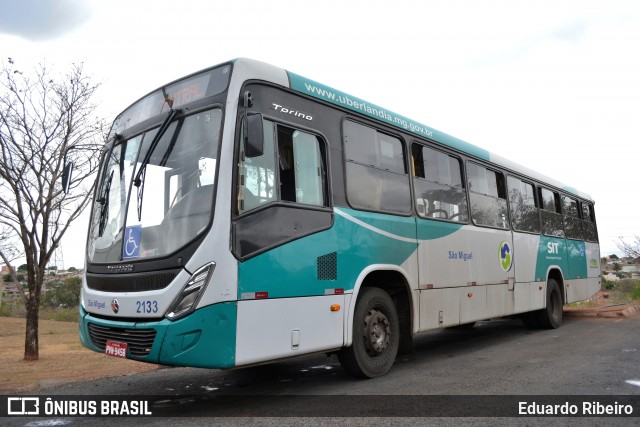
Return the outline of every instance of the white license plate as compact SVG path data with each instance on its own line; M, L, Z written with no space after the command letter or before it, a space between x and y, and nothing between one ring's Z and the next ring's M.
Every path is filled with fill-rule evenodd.
M114 341L106 341L105 354L110 356L122 358L126 358L127 343L118 342Z

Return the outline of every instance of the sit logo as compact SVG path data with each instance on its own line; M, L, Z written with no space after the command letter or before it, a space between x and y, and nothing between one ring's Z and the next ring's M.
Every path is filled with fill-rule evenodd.
M549 254L558 254L559 252L559 243L557 242L549 242L547 245Z

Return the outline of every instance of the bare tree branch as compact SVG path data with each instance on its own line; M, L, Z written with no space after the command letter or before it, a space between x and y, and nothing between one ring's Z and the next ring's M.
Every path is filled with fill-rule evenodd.
M25 359L38 359L38 315L40 295L48 264L66 231L88 205L94 184L94 177L105 128L104 122L95 117L92 99L99 85L95 84L83 72L82 64L74 64L65 75L56 78L46 65L40 65L31 76L18 70L12 60L6 66L3 62L0 74L0 224L2 231L19 244L27 265L27 328L25 340ZM73 194L65 194L60 183L62 174L65 150L74 144L82 144L83 150L69 151L69 160L73 161L78 172L71 183ZM0 247L0 255L5 262L10 258L7 248Z
M636 235L635 238L635 242L631 243L627 243L621 236L617 245L620 250L628 257L636 259L636 258L640 258L640 236Z

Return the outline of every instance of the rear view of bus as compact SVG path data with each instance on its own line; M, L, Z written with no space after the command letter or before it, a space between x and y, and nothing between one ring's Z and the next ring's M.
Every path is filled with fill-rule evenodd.
M337 354L348 373L369 378L388 373L399 351L411 351L414 333L517 314L530 325L556 328L562 321L562 304L590 297L599 287L599 250L593 201L587 196L473 146L375 106L270 65L240 58L169 83L138 100L116 118L103 150L91 214L80 310L80 338L84 347L113 356L166 365L224 368L244 366L320 352Z

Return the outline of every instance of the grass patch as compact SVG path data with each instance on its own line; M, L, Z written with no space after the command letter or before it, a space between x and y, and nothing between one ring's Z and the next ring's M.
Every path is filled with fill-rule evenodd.
M62 322L51 320L40 320L39 329L39 351L40 359L36 361L24 361L25 319L13 317L0 317L0 365L2 373L0 377L0 394L21 392L73 381L81 381L104 377L126 375L156 369L157 365L121 359L94 352L82 347L79 339L77 322Z
M2 305L0 305L0 317L26 317L26 311L23 302L16 302L10 303L6 302L2 302Z
M79 314L79 307L74 307L70 308L40 308L40 320L52 320L66 322L77 322Z
M42 306L40 307L39 316L40 320L52 320L66 322L77 322L78 320L79 307L72 307L68 308L64 307L55 307L57 308ZM17 302L12 304L4 303L0 306L0 317L5 317L26 318L26 310L22 302Z

